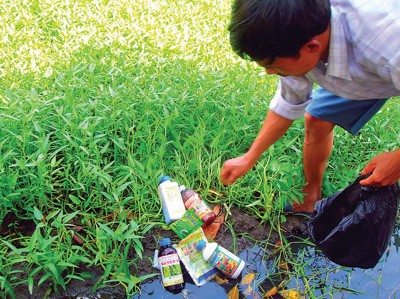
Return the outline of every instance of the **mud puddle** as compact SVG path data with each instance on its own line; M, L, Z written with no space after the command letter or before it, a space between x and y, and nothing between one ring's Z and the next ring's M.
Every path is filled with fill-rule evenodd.
M400 260L399 247L392 243L387 254L375 268L366 270L344 268L338 269L338 267L319 254L311 247L302 248L298 253L302 258L306 259L309 264L305 267L305 271L311 276L320 271L320 275L314 276L313 281L307 281L311 285L321 285L314 292L315 298L354 298L358 299L379 298L400 298ZM236 280L230 280L228 283L220 284L213 280L200 287L192 283L186 283L185 288L181 294L174 295L169 293L164 290L161 283L161 279L158 278L142 285L140 294L133 295L132 299L188 298L195 299L228 298L229 291L237 284L240 286L240 278ZM256 247L244 250L239 256L246 261L247 265L241 277L247 273L257 273L259 277L265 277L270 274L267 267L273 263L262 259L263 249ZM266 291L273 287L272 280L266 279L263 281L259 282L263 287L256 292L245 296L245 288L239 286L240 294L240 298L252 299L257 298L262 298ZM286 288L297 290L305 287L299 285L299 279L301 282L302 277L298 277L287 284ZM283 298L278 295L272 298ZM324 269L325 274L319 270ZM395 237L399 238L399 234Z

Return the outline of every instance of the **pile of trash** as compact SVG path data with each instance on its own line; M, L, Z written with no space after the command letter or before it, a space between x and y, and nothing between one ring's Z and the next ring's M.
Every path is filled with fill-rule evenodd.
M173 245L169 238L164 238L159 241L159 249L155 251L154 262L154 267L158 268L161 272L163 286L168 291L175 294L180 293L184 288L185 284L180 264L182 263L197 286L201 286L213 278L219 273L223 273L225 277L236 279L245 267L245 262L240 258L223 247L214 242L208 242L216 236L212 234L212 230L207 229L217 221L217 215L200 196L197 192L173 181L167 176L163 176L160 180L158 188L159 195L162 202L162 207L165 221L181 240L177 245Z

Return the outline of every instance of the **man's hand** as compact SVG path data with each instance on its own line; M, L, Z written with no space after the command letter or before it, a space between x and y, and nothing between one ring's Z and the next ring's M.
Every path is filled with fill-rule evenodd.
M360 181L361 185L376 187L381 187L391 185L399 181L400 177L400 149L390 152L385 152L380 154L372 159L365 167L362 172L362 175L373 173L369 177L365 179Z
M221 180L224 185L228 185L232 184L239 178L244 175L252 168L254 164L245 156L242 156L232 159L229 160L224 163L220 173Z
M269 110L261 129L252 144L250 148L245 155L226 161L221 169L220 176L224 185L228 185L232 184L240 177L247 173L256 163L262 154L276 141L286 132L293 122L293 120L287 119L279 115L273 111Z

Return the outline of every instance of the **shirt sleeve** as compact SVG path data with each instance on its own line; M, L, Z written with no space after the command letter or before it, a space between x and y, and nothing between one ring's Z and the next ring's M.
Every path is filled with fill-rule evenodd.
M294 120L301 117L305 113L305 109L311 100L311 95L312 91L313 83L305 77L280 77L278 83L278 87L276 92L273 98L270 103L270 109L279 115L288 119Z
M394 85L396 89L400 91L400 52L398 52L397 55L393 56L388 63L391 71L391 77L393 84Z

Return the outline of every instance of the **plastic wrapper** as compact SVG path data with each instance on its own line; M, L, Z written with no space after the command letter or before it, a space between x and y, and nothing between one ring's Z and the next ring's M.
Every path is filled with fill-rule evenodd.
M358 182L366 176L360 176L351 184L343 190L323 199L316 204L316 215L308 223L309 231L311 238L320 249L329 259L337 264L348 267L373 268L379 261L388 246L395 225L400 196L399 186L396 184L380 188L374 188L360 185Z
M183 239L195 231L203 225L203 223L195 213L195 211L193 208L189 209L188 209L182 217L174 222L170 225L171 229L177 234L180 239Z

